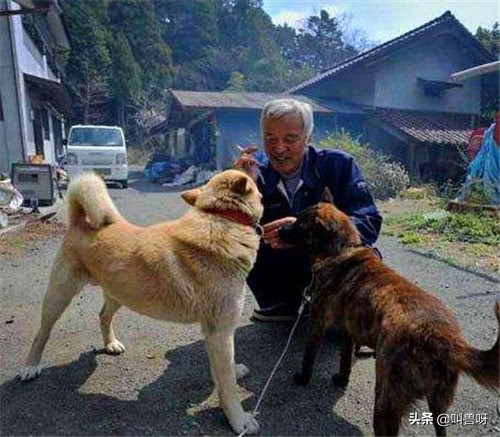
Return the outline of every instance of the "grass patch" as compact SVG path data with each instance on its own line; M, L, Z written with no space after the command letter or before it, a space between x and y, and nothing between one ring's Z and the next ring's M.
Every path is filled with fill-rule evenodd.
M500 221L488 216L469 213L448 214L442 217L433 218L417 217L415 220L417 225L416 229L426 232L438 233L443 234L446 240L452 242L459 241L471 243L478 243L488 245L496 245L500 244Z
M384 218L382 233L389 236L396 236L402 244L410 245L432 253L446 263L454 266L477 267L496 272L500 272L500 220L488 215L469 212L461 213L449 213L442 209L443 202L439 199L427 194L422 194L422 191L412 190L410 195L382 203L379 206Z
M17 235L13 235L9 242L10 249L15 252L23 250L27 245L27 243L24 239Z
M433 215L429 214L416 213L386 218L386 224L389 228L394 227L398 228L400 235L411 232L415 233L420 232L442 234L445 239L452 242L458 241L488 245L500 245L500 221L492 217L484 215L479 215L471 213L463 213L451 214L439 213Z
M413 231L409 231L407 232L401 233L398 237L401 243L410 245L412 244L416 244L421 242L421 239L417 233Z

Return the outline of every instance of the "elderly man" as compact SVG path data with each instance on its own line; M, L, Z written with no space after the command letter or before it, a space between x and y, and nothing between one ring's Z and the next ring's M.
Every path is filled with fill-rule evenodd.
M286 245L280 241L278 232L281 227L294 221L296 216L304 209L321 201L326 188L330 192L337 207L350 216L360 232L365 245L372 245L378 237L382 220L358 166L354 162L351 156L341 150L327 149L318 150L309 144L313 129L313 112L309 104L293 99L279 99L268 102L261 113L261 129L264 148L268 161L267 165L261 166L254 157L257 147L250 147L244 150L234 165L250 174L256 181L263 196L264 214L262 220L264 231L263 240L254 267L249 276L247 282L261 309L255 309L252 318L256 321L290 321L296 317L303 289L309 284L311 277L311 261L304 250Z

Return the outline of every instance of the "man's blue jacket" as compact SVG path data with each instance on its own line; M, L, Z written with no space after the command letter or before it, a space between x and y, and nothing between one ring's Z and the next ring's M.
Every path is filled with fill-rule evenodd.
M264 213L261 221L262 225L287 216L296 216L304 209L321 201L326 187L328 187L333 196L334 203L340 210L349 215L360 232L363 242L368 245L375 243L380 231L382 220L360 170L350 155L340 150L332 149L319 149L309 146L304 158L300 183L291 204L288 198L284 185L279 174L268 165L260 166L257 184L263 196ZM295 300L300 298L300 292L310 279L310 259L303 249L298 248L275 250L262 243L259 250L256 263L248 279L248 283L261 307L271 306L282 300L288 300L293 295Z
M379 234L382 218L377 209L359 168L354 162L352 157L343 151L335 149L324 149L318 150L309 145L302 168L302 181L294 197L292 205L289 201L279 174L268 165L260 168L260 174L257 182L260 190L263 195L264 213L262 224L287 216L296 216L304 209L321 201L325 188L328 187L333 196L335 205L342 211L349 215L360 232L364 243L371 245L375 242Z

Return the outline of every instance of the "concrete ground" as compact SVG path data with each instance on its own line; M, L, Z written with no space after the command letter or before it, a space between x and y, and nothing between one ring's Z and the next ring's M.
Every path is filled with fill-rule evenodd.
M121 308L115 319L115 332L127 349L124 355L115 357L102 354L98 315L102 302L100 290L90 286L79 295L56 325L43 357L46 368L37 380L23 384L15 380L16 371L21 367L39 322L40 307L52 261L60 243L60 237L36 242L19 256L0 258L0 434L6 435L232 435L231 431L213 393L207 356L199 329L196 325L179 325L151 320ZM335 389L329 380L336 370L338 357L334 338L325 338L320 351L312 383L306 387L296 387L291 377L300 366L305 328L302 324L262 403L258 418L264 435L352 435L373 434L372 417L374 394L374 359L356 360L349 387L344 391ZM389 265L441 298L453 311L462 327L465 338L478 348L490 348L498 334L493 308L499 289L499 277L484 272L461 270L403 248L393 238L382 238L379 245ZM249 292L236 338L236 358L251 368L251 374L240 383L244 409L251 410L285 344L290 326L285 324L254 324L248 320L255 303ZM128 190L111 189L111 193L122 213L132 222L145 225L177 217L186 209L176 192L167 193L160 187L137 180L131 182ZM449 413L474 415L474 424L450 425L448 435L499 435L498 398L464 376L459 384L455 401ZM410 424L408 417L403 420L405 435L433 435L433 425ZM412 411L420 415L429 410L424 402L419 402ZM488 416L485 424L480 424L480 413Z

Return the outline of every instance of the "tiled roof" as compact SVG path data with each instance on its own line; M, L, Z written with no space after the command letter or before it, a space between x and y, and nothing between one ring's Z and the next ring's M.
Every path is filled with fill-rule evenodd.
M472 131L472 121L473 115L469 114L447 113L440 112L420 111L404 110L388 108L376 108L372 114L375 120L386 124L400 132L420 142L424 142L438 144L466 144Z
M278 98L291 98L307 102L311 104L315 112L322 112L327 113L333 111L314 102L305 96L284 94L249 92L207 92L191 91L169 90L181 106L185 108L224 108L247 109L254 109L261 110L268 101Z
M293 93L316 83L327 77L329 77L354 66L360 64L364 61L372 60L380 56L384 56L421 37L432 30L438 27L453 23L457 26L470 37L470 41L477 51L486 62L494 61L494 58L474 37L453 15L450 11L446 11L444 14L431 21L404 34L398 37L355 56L347 59L341 62L313 77L288 90L288 92Z

